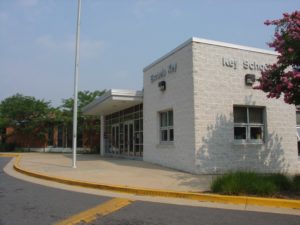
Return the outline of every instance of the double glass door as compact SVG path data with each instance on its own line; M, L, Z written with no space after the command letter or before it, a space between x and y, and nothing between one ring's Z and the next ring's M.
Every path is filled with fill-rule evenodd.
M112 130L111 135L112 133L111 144L111 150L113 154L120 154L125 155L134 156L134 125L133 121L128 121L121 124L117 124L112 126Z
M124 123L124 153L125 155L129 155L133 156L134 154L134 137L133 139L134 131L134 126L132 121L129 121Z

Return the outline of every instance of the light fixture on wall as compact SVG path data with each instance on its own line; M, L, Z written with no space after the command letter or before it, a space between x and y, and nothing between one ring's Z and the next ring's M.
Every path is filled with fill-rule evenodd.
M159 87L161 91L165 91L166 89L166 82L165 81L161 81L158 83L158 87Z
M245 77L245 85L250 86L252 86L254 84L255 80L255 75L253 74L246 74Z

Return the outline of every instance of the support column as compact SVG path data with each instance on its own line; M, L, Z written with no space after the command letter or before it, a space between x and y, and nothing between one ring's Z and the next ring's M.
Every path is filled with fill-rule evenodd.
M100 116L100 155L103 156L104 156L105 150L105 142L104 138L105 126L105 121L104 116Z

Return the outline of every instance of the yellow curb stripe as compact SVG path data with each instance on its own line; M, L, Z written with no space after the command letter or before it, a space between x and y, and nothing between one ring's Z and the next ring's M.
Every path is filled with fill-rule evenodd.
M72 225L77 224L83 221L87 223L92 221L100 217L107 215L120 209L132 203L133 201L131 200L119 198L115 198L113 199L108 201L95 207L79 213L72 216L64 220L54 224L55 225Z
M20 167L19 164L22 155L14 154L17 155L16 160L14 164L14 169L19 172L33 177L39 178L56 182L70 185L96 189L101 190L111 191L137 195L150 196L154 196L174 198L178 198L194 200L208 202L213 202L233 204L254 205L276 207L285 208L300 209L300 200L277 199L271 198L250 197L244 196L232 196L213 194L209 194L189 192L180 192L164 190L156 189L152 189L132 187L117 185L113 185L97 183L83 181L70 179L59 177L51 176L41 173L34 172Z
M0 153L0 157L17 157L21 154L12 153Z

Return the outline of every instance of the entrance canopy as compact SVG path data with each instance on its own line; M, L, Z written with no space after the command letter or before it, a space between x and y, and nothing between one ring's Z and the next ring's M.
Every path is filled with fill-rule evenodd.
M102 116L110 114L130 107L139 104L143 102L143 92L141 91L129 90L123 90L111 89L106 92L101 96L83 108L83 114L86 115L102 115Z

